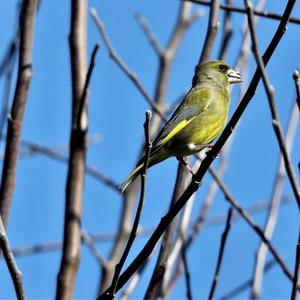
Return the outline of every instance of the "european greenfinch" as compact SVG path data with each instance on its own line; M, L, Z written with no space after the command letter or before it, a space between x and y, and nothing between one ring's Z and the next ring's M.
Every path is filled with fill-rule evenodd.
M211 142L220 134L224 127L227 120L230 101L230 84L241 82L240 73L230 68L224 61L210 61L197 66L193 80L192 87L173 114L160 131L153 143L149 159L149 167L150 167L170 157L175 156L179 158L194 154L211 145ZM136 168L132 172L120 186L121 194L134 180L137 176L141 173L145 159L143 157L137 164Z

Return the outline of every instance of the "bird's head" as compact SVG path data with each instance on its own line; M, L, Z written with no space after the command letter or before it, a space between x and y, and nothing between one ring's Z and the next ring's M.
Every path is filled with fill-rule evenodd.
M214 61L212 61L206 62L200 65L196 66L196 69L195 74L193 80L193 86L194 86L204 81L208 80L212 80L218 83L227 85L242 82L241 78L241 74L237 71L233 69L230 69L229 65L222 61L218 60Z

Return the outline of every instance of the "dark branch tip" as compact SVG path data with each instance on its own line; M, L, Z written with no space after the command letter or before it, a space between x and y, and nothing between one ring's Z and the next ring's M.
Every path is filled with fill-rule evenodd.
M293 78L294 80L298 80L299 78L299 71L297 70L296 69L293 73Z

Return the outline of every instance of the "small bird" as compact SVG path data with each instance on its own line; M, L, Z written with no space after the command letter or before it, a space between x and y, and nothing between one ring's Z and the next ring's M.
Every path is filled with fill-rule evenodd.
M149 168L154 165L170 157L175 156L182 161L182 157L194 154L207 147L211 146L211 142L220 134L224 127L227 120L230 101L230 84L242 82L240 73L232 69L223 61L216 60L207 62L197 66L193 80L192 87L177 108L173 114L160 131L153 143L149 159ZM132 172L119 187L122 194L141 172L144 164L144 157L137 164L136 168Z

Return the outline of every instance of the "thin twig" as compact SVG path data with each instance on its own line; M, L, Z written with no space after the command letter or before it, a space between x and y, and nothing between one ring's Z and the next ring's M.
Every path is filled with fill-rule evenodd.
M244 0L248 18L249 29L253 47L252 48L258 67L258 68L262 75L262 78L266 92L272 116L272 123L279 146L282 154L286 170L295 198L297 202L298 208L300 211L300 193L295 173L294 172L291 160L285 145L284 136L281 127L277 110L274 93L274 88L270 84L267 73L265 69L264 62L259 52L258 44L254 22L254 17L252 3L248 0Z
M69 160L68 156L64 155L54 147L47 147L33 142L22 140L21 141L21 146L28 148L31 152L32 153L37 153L42 154L50 158L63 163L67 164ZM109 178L98 170L93 167L86 165L85 170L86 174L87 174L99 181L105 185L111 188L115 191L119 193L120 192L119 183L114 182L113 180Z
M4 160L2 170L2 176L0 190L0 213L5 227L6 226L13 193L15 184L16 170L21 130L24 113L29 91L32 74L32 55L33 35L35 16L37 4L37 0L27 0L22 3L20 18L20 39L19 62L16 87L10 116L8 117L7 134Z
M295 83L296 93L296 100L298 107L300 113L300 78L299 71L297 70L295 70L293 74L293 78Z
M93 7L90 12L91 15L99 31L103 38L104 42L106 45L108 49L110 57L114 60L117 64L128 77L137 87L145 99L154 111L159 115L160 115L163 120L165 120L165 116L164 115L161 111L160 107L155 103L151 97L146 91L144 87L140 82L136 74L131 71L127 65L123 62L114 49L106 33L103 22L100 19L97 14L96 10Z
M94 241L91 235L90 235L83 230L81 232L81 238L83 243L88 246L88 247L93 255L97 260L101 267L103 267L106 265L106 261L104 257L100 254L94 243Z
M212 50L219 26L219 22L218 17L219 19L220 1L218 0L212 0L211 2L209 18L209 22L205 39L201 54L199 60L198 64L200 65L202 63L209 60Z
M135 19L137 20L144 32L150 44L153 48L158 56L164 55L163 54L163 50L158 41L151 30L147 21L144 16L140 13L136 13L135 15Z
M297 296L297 289L299 273L300 265L300 232L299 230L298 244L297 242L296 248L296 252L295 265L294 274L293 285L291 295L291 300L296 300Z
M25 300L26 298L23 284L22 275L22 274L17 265L13 254L10 248L9 242L6 233L2 218L0 214L0 247L4 257L11 276L14 286L17 298L20 300Z
M23 256L39 254L48 252L53 251L59 251L62 247L62 242L51 242L49 243L32 245L15 248L12 249L12 252L15 257L19 256ZM93 243L104 243L112 241L116 239L117 235L113 232L106 233L89 234L90 239L92 239ZM221 214L213 217L207 218L204 224L203 223L204 227L214 226L222 224L226 222L227 215ZM249 207L245 210L248 214L252 214L259 213L267 209L270 205L269 200L264 202L260 202ZM148 228L138 229L137 234L140 237L144 237L150 235L154 231L155 227L146 227ZM292 203L292 199L287 195L282 198L280 205ZM241 220L243 218L238 214L233 212L232 222L236 222Z
M165 278L165 274L167 270L167 262L171 251L173 247L173 242L175 230L176 229L177 219L175 218L167 228L163 236L159 253L157 261L155 267L153 271L152 276L145 294L144 298L147 299L165 298L163 294L163 283ZM186 183L190 180L190 173L185 166L179 163L177 170L176 182L175 185L171 202L170 203L170 209L176 202L179 197L186 187Z
M77 128L79 128L81 127L84 122L79 118L83 118L81 117L84 116L83 111L87 104L86 102L88 98L87 95L91 77L95 64L96 55L99 48L100 48L100 44L96 44L94 47L92 52L89 66L84 85L81 98L78 107ZM85 130L85 128L81 128L83 130ZM86 126L85 123L84 126Z
M119 278L120 273L128 255L131 248L135 239L141 214L142 209L144 202L145 191L147 170L149 162L150 154L152 146L149 135L149 126L151 118L151 111L146 111L146 120L144 124L145 138L145 158L144 163L141 174L141 190L140 197L135 218L133 224L126 246L119 262L115 267L115 273L110 287L108 290L108 292L103 295L101 295L96 299L114 299L114 297Z
M69 157L68 170L66 186L66 194L64 224L64 238L62 256L59 271L57 276L56 299L72 299L75 282L80 260L81 232L82 207L83 205L84 173L86 157L86 144L88 125L88 115L87 110L88 96L84 91L86 82L88 82L87 73L87 0L71 0L71 28L69 38L69 44L71 65L72 85L72 113Z
M229 43L231 38L233 34L232 27L231 15L231 11L226 11L224 15L222 30L222 39L221 46L219 51L218 58L221 60L225 60L228 48ZM226 4L229 5L232 3L232 0L226 0Z
M248 224L256 233L260 238L268 247L270 251L280 266L283 272L287 277L288 279L293 280L293 275L286 264L283 259L279 254L269 239L265 236L263 231L251 218L246 212L237 202L230 193L225 185L218 177L216 173L213 169L214 168L210 168L210 172L214 179L218 184L225 198L231 205L243 218Z
M281 154L280 157L277 168L276 177L274 181L270 207L269 209L264 231L266 237L271 240L277 222L282 196L284 183L284 179L286 175L284 164ZM256 260L254 268L252 289L251 292L251 299L258 299L260 292L262 284L263 276L263 270L265 266L265 263L268 250L265 244L262 242L259 246L256 255ZM292 147L298 125L298 112L297 105L298 104L294 103L289 117L289 122L285 138L288 152L290 154Z
M215 273L210 291L208 299L211 300L213 299L214 293L218 282L221 266L222 261L225 247L229 231L231 227L231 221L233 209L232 208L229 208L226 222L225 228L221 238L221 242L219 251L218 255L217 264L216 268Z
M184 239L182 242L181 252L181 256L183 264L184 274L185 274L186 290L186 295L188 300L192 300L193 299L192 294L191 284L190 279L190 274L188 266L188 264L186 256L186 249Z
M282 15L270 12L262 11L258 10L254 10L254 14L258 16L275 20L277 20L281 21L282 19ZM246 12L245 8L242 8L227 4L221 4L219 8L226 11L230 11L239 13L246 14ZM191 2L197 4L208 6L212 6L210 5L212 4L210 0L180 0L186 2ZM300 19L295 17L291 17L289 20L290 23L299 24L300 24Z
M128 280L150 254L166 228L175 217L190 198L194 192L198 189L201 184L204 175L216 157L231 134L249 103L253 97L257 86L261 76L261 72L257 69L252 79L248 89L238 107L219 138L212 149L203 161L198 171L194 176L193 180L179 199L169 212L164 216L144 247L124 272L120 276L117 288L118 291ZM296 0L289 0L286 6L282 19L271 41L264 54L264 60L266 64L270 59L282 37L294 6Z

